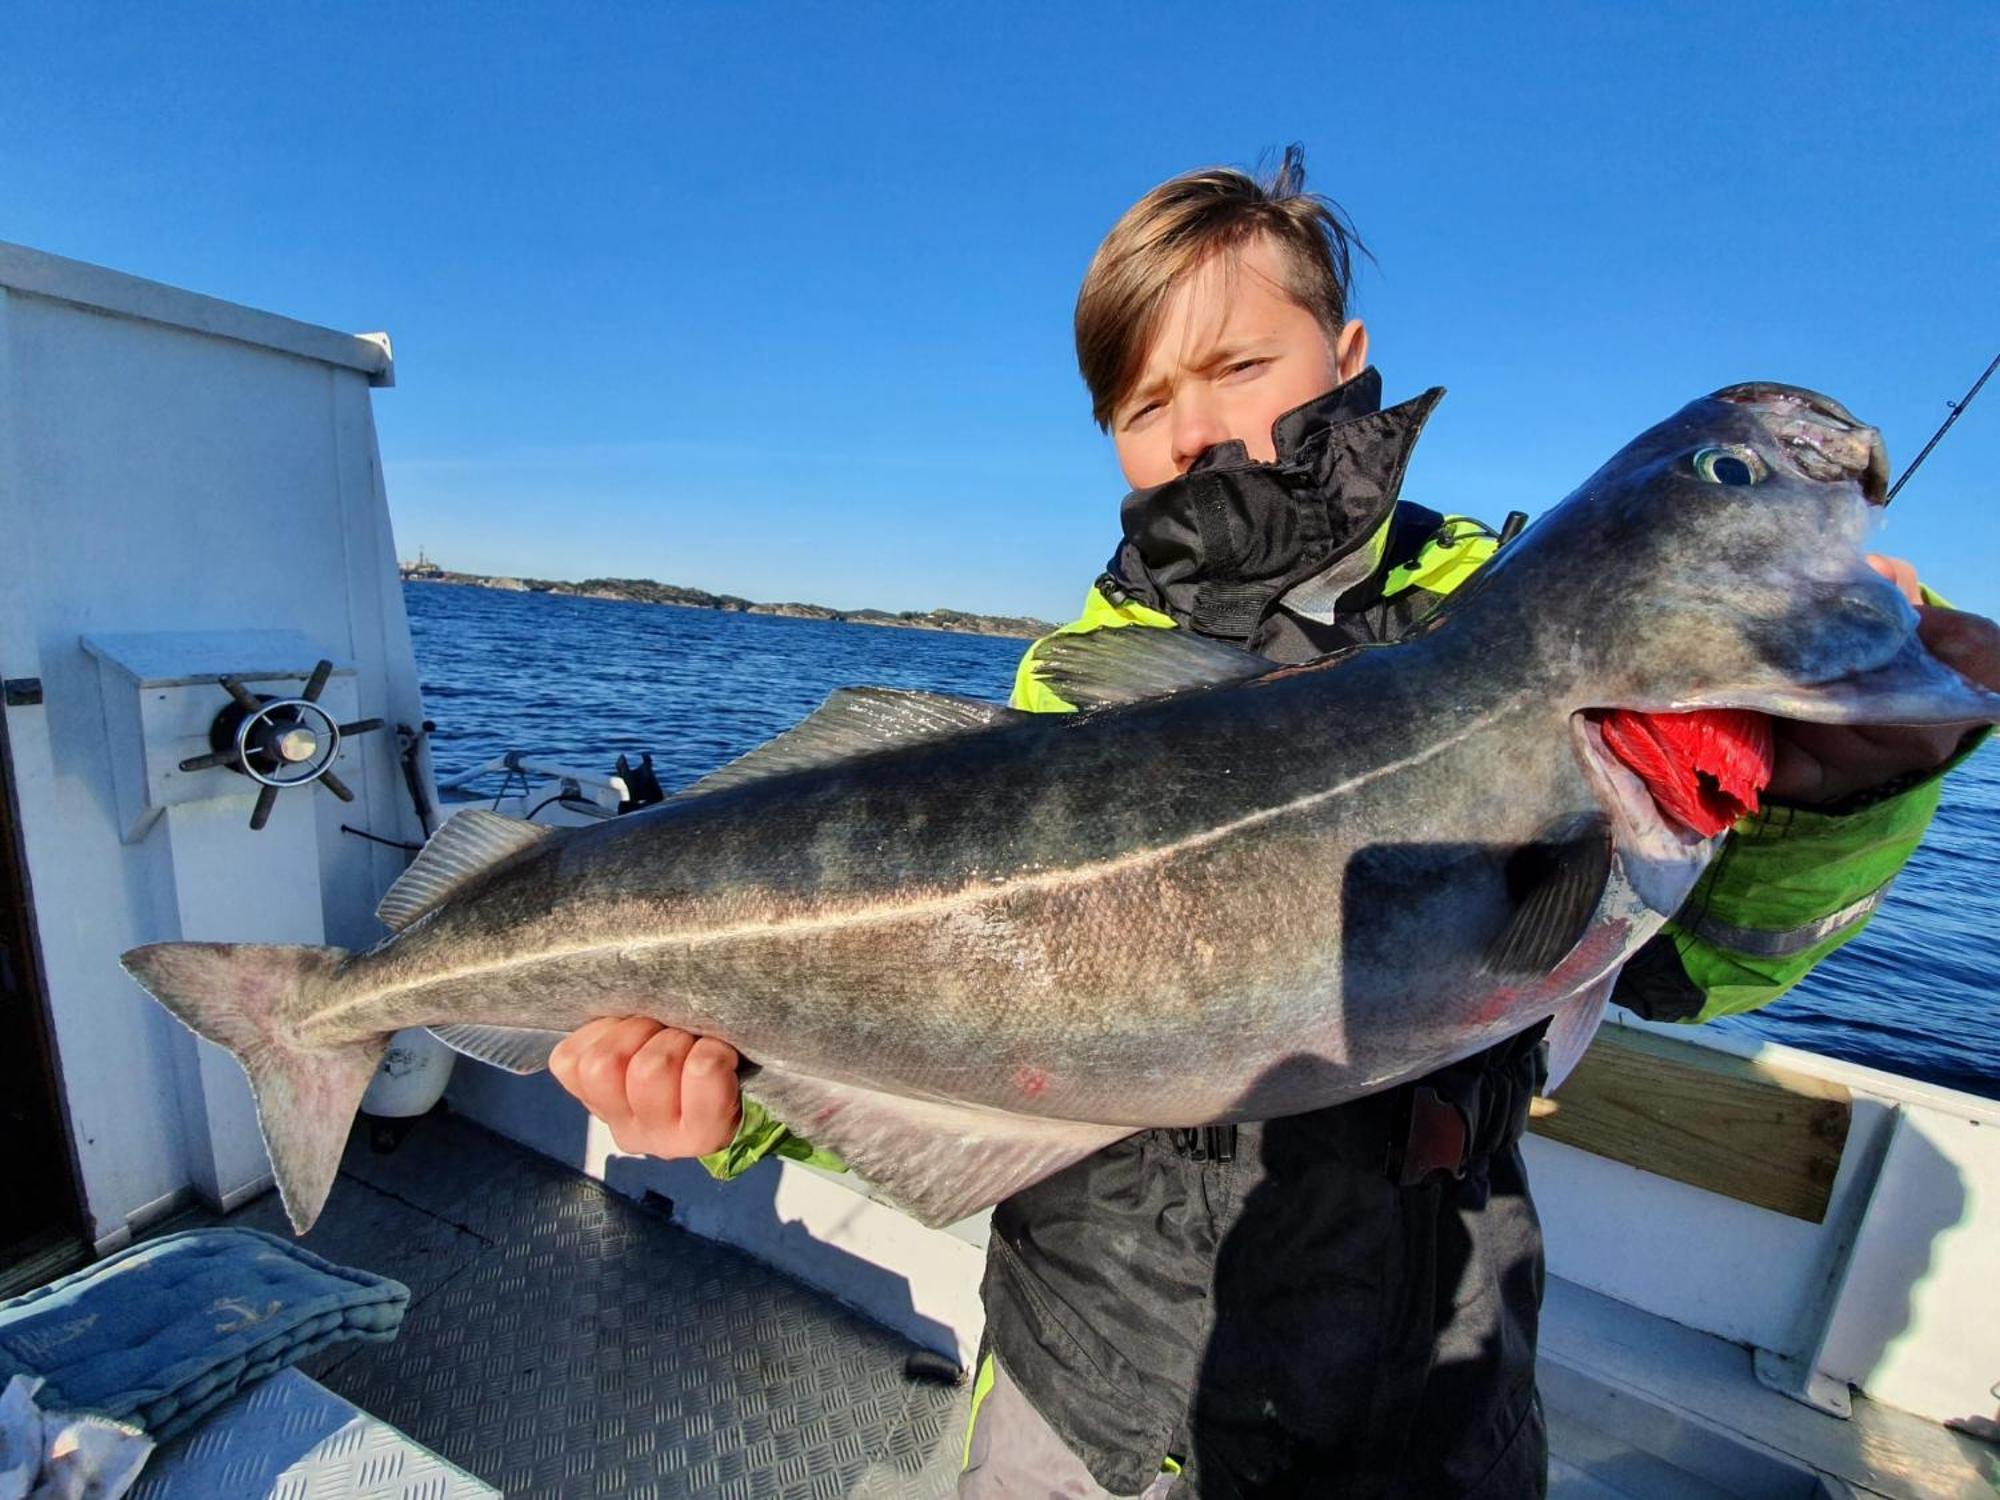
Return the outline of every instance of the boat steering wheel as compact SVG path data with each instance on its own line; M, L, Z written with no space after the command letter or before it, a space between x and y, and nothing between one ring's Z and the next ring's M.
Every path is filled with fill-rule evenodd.
M253 831L265 827L281 790L321 782L342 801L352 802L355 794L330 770L343 738L380 729L385 721L377 717L341 725L317 702L331 673L332 662L320 660L300 696L291 699L251 693L234 675L217 678L232 700L219 711L209 729L211 752L181 761L178 768L185 773L220 767L248 777L261 786L248 824Z

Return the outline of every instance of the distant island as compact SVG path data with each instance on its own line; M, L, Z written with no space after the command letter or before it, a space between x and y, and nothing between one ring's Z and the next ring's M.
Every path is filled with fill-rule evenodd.
M942 608L894 613L872 609L844 610L810 603L767 603L644 579L593 578L578 582L463 574L444 569L420 553L417 561L399 563L400 576L406 581L482 587L504 591L529 592L720 611L1002 637L1035 638L1049 633L1057 627L1034 618L983 615Z

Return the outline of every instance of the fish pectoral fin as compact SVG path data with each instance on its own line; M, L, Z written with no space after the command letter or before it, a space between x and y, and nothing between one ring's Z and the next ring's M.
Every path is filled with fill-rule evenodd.
M1245 682L1278 670L1278 662L1183 629L1109 627L1087 632L1051 636L1034 646L1031 657L1033 675L1059 697L1082 710L1131 703L1188 690Z
M427 1028L432 1035L456 1052L518 1075L530 1075L547 1069L549 1055L568 1033L561 1031L466 1023L437 1025Z
M438 906L455 891L506 860L556 834L560 830L477 808L458 812L433 834L409 868L391 886L378 905L376 915L393 932L400 932L420 916Z
M1002 704L967 696L878 687L836 689L814 712L788 730L688 786L670 800L710 794L767 778L849 759L886 749L939 740L989 727L1019 715Z
M1601 902L1611 873L1612 845L1608 823L1592 818L1580 830L1573 829L1558 838L1516 849L1509 866L1509 884L1518 883L1525 889L1507 925L1485 952L1481 968L1488 974L1506 977L1541 976L1552 972L1582 938Z
M984 1209L1132 1132L1130 1128L1023 1116L972 1106L909 1098L766 1067L745 1079L745 1091L797 1135L836 1153L885 1200L930 1227L943 1227Z

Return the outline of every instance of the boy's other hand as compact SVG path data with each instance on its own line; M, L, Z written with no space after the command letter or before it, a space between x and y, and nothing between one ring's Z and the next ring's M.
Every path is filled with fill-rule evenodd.
M1767 794L1775 799L1806 806L1830 804L1909 774L1931 770L1948 760L1976 724L1925 726L1879 726L1814 724L1777 720L1776 761ZM1919 613L1918 638L1934 657L1979 687L2000 692L2000 626L1980 616L1924 603L1915 571L1906 561L1870 554L1868 564L1894 583Z
M610 1129L620 1152L672 1159L706 1155L723 1148L734 1136L740 1116L737 1052L725 1043L666 1026L645 1017L597 1019L579 1028L556 1047L548 1064L557 1081Z

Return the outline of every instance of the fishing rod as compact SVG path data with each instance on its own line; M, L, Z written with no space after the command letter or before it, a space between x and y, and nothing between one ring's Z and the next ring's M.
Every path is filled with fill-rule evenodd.
M1885 506L1894 499L1898 492L1957 420L2000 365L2000 355L1996 355L1966 394L1957 403L1947 402L1949 415L1914 459L1889 489L1883 502Z

